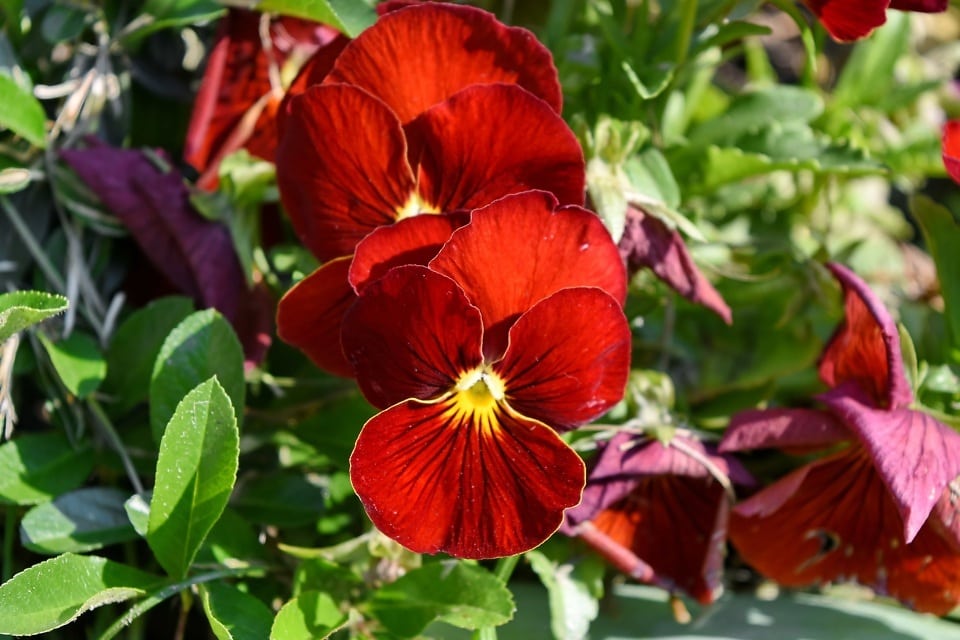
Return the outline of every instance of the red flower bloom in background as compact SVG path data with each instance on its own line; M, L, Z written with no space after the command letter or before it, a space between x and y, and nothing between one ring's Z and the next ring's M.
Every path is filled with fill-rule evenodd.
M960 120L953 120L947 122L944 126L942 137L942 156L945 167L948 173L956 182L960 183Z
M364 425L351 458L351 480L372 521L383 532L414 551L477 558L513 555L538 545L559 527L564 509L579 503L584 481L584 463L556 434L598 417L621 398L629 369L630 332L620 305L626 294L626 278L616 247L596 216L576 206L554 210L555 200L548 194L531 192L505 198L471 214L470 222L456 231L427 266L400 265L364 287L343 321L343 346L365 397L383 411Z
M604 445L589 476L581 504L566 512L564 532L581 538L617 567L638 581L655 584L670 591L681 590L705 604L713 602L722 590L721 582L730 499L717 475L740 485L752 485L752 478L732 456L718 454L715 448L679 431L668 443L621 431Z
M287 87L305 61L321 48L324 53L316 58L335 57L349 40L327 25L291 17L275 17L247 10L230 9L219 25L216 41L208 59L200 89L196 99L185 143L184 160L202 173L196 184L203 189L217 188L219 164L225 156L243 148L253 155L273 162L277 143L276 115Z
M356 286L345 279L357 242L378 228L426 212L451 214L478 208L509 194L538 188L555 194L562 204L583 204L585 178L582 153L574 135L556 112L560 106L560 86L548 52L527 30L504 27L487 12L467 7L427 4L398 9L388 14L346 47L322 83L291 99L281 125L282 140L277 159L279 188L293 226L307 247L326 264L292 288L280 302L277 321L280 337L301 349L321 368L344 376L353 374L340 349L339 330L342 314L354 299ZM447 237L431 235L437 250ZM429 223L431 234L443 226Z
M843 286L846 318L825 348L819 367L820 378L832 389L818 397L827 410L783 409L744 412L735 416L720 446L721 452L768 447L808 450L846 444L846 448L800 468L737 506L731 516L730 537L742 556L763 574L789 587L852 579L902 601L919 610L943 614L960 602L960 523L956 505L960 492L955 482L960 472L960 436L925 413L909 408L914 400L901 364L899 336L892 319L868 286L846 268L832 263L830 269Z
M875 29L886 22L886 13L888 9L916 12L935 13L946 11L949 0L805 0L807 5L834 39L844 42L857 40L867 36Z

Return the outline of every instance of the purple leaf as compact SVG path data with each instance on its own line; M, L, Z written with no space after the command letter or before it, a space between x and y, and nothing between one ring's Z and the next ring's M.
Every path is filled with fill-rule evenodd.
M713 311L729 325L732 321L732 313L720 294L702 274L692 259L679 233L666 226L662 221L630 204L628 208L625 230L619 244L621 254L626 261L631 274L643 268L650 268L655 275L684 297Z
M224 225L202 218L191 205L188 189L178 171L161 171L142 151L113 148L93 140L86 150L62 150L61 157L97 195L104 205L117 216L154 267L182 292L194 298L200 307L215 307L235 325L244 344L248 359L255 362L264 355L264 342L269 343L272 321L272 301L250 294L228 230Z

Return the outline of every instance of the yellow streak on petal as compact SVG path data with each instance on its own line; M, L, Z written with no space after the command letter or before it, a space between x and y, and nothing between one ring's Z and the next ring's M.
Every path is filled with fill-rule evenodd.
M481 366L462 375L457 382L452 397L451 417L455 418L458 423L471 423L479 426L483 432L492 433L498 425L497 412L506 395L502 379L494 373Z
M421 199L417 193L413 191L405 204L396 210L397 220L400 220L422 214L437 214L442 212L433 205Z

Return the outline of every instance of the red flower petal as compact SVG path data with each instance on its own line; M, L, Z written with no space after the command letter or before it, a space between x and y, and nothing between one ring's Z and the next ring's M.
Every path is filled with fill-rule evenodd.
M903 521L903 535L908 542L914 538L949 483L960 475L960 435L924 413L908 409L885 411L875 410L838 391L821 395L820 399L854 431L868 452L880 476L890 492Z
M468 216L461 214L448 215L419 215L401 220L392 225L377 228L362 240L357 246L355 256L349 272L349 281L357 292L361 292L368 283L377 280L393 267L408 264L426 265L434 257L456 228L460 227L468 221Z
M286 116L289 112L289 104L293 97L300 95L310 87L321 83L329 73L340 54L351 41L348 37L339 34L336 38L315 52L303 65L289 86L279 109L278 122L279 136L283 135Z
M405 124L433 105L441 102L463 88L479 83L516 83L547 102L557 114L561 110L562 94L550 53L528 30L500 24L492 14L472 7L430 3L396 10L382 17L344 50L326 82L351 84L363 88L386 102Z
M340 376L353 377L353 369L342 353L340 333L343 316L357 297L346 279L351 262L350 255L326 263L291 288L280 301L277 311L277 330L280 338L302 350L320 368Z
M375 407L384 408L408 398L431 400L450 390L461 376L481 364L482 323L479 312L472 306L455 282L424 267L410 265L394 268L382 278L368 285L343 319L342 342L346 358L353 366L362 392Z
M404 135L396 118L383 103L358 88L343 85L316 86L291 101L277 157L277 178L283 203L300 238L311 251L323 261L352 253L358 241L378 226L394 222L412 195L415 183L413 173L407 161Z
M443 212L484 206L505 195L533 189L540 189L554 193L562 204L582 204L584 200L585 170L582 152L574 134L559 116L542 101L517 86L507 85L478 85L464 89L428 110L406 126L411 163L419 168L418 189L421 199ZM407 9L396 13L404 14L414 9Z
M584 466L578 455L547 426L516 414L501 406L477 413L462 410L455 397L431 404L411 400L394 406L369 420L362 430L351 458L351 481L376 528L419 554L443 552L462 558L490 558L519 554L540 544L559 527L564 509L578 503L584 482Z
M593 526L649 564L654 573L652 582L668 590L681 589L705 605L713 602L722 590L723 560L729 509L727 499L721 486L711 479L666 475L658 475L640 479L629 495L599 513L593 521Z
M813 409L769 409L741 411L732 417L719 446L719 450L725 452L740 451L764 448L802 449L821 448L851 439L852 434L844 425L827 412Z
M338 35L336 31L324 25L291 17L270 20L269 34L271 47L269 51L264 51L260 27L264 14L231 8L220 24L216 43L209 57L200 90L197 96L185 143L184 159L203 174L197 184L203 188L216 188L218 167L223 157L244 147L253 155L273 162L277 139L275 113L281 97L282 86L273 86L270 77L270 66L278 70L291 59L296 63L324 46Z
M836 263L829 263L828 267L840 283L844 292L845 318L825 348L820 360L819 371L821 379L829 386L836 387L847 381L855 382L862 392L868 394L877 407L886 408L909 406L914 399L903 369L899 336L895 323L881 302L863 281L847 268Z
M947 122L944 126L942 137L942 151L943 161L948 173L956 182L960 183L960 120L953 120Z
M854 41L869 35L874 29L885 23L888 0L806 0L807 4L833 38L842 42Z
M904 11L927 13L939 13L947 10L949 4L949 0L892 0L889 8Z
M669 228L660 220L631 205L628 209L626 226L619 244L620 250L631 273L647 268L651 269L658 277L684 297L713 311L729 325L732 321L731 310L722 297L700 271L691 257L678 231Z
M593 288L572 288L558 291L522 314L510 330L508 346L502 360L492 368L502 378L510 406L522 414L540 420L560 431L568 430L598 417L622 399L630 367L631 332L619 303L603 291Z
M624 301L626 294L626 275L617 249L603 225L595 215L577 207L554 209L557 203L551 195L540 192L527 192L502 199L473 213L470 223L456 231L430 265L433 270L449 275L463 288L471 302L480 309L484 319L484 352L490 360L496 359L505 349L509 327L519 314L530 308L537 302L563 288L584 286L604 289L618 301Z
M904 542L903 529L896 506L863 449L856 448L806 466L742 503L732 512L729 529L731 540L744 559L766 576L785 586L804 586L852 579L922 610L944 615L960 601L960 584L956 580L960 567L960 556L956 542L942 535L943 525L930 521L922 527L911 545ZM782 482L790 485L789 491L780 490ZM771 501L770 494L774 492L781 494Z

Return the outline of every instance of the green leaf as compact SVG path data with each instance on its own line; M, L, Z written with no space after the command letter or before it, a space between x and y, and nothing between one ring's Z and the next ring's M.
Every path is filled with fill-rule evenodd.
M160 583L161 579L136 569L101 557L65 554L32 566L14 576L0 587L0 633L15 635L34 635L58 628L70 622L83 613L103 605L127 600L141 596Z
M925 196L917 195L911 201L911 212L921 227L926 245L935 262L943 296L946 316L954 349L960 351L960 225L949 210Z
M571 565L558 565L540 551L529 551L526 555L533 569L546 587L549 597L551 620L551 628L554 638L562 639L587 637L591 622L596 618L599 612L599 602L592 593L588 585L574 576Z
M53 5L44 15L41 25L41 33L46 41L51 44L55 44L72 40L81 35L85 27L88 14L83 8L66 5Z
M124 504L124 509L130 523L138 535L146 538L149 522L150 505L148 501L153 493L148 491L146 496L135 494L129 497Z
M57 554L67 552L87 552L107 545L134 539L138 536L124 512L124 504L127 494L117 489L101 487L82 488L59 496L53 501L34 507L25 514L21 522L21 539L24 547L40 554Z
M154 363L166 337L177 325L193 311L193 302L187 298L170 296L156 300L131 314L117 329L106 351L107 374L101 389L113 399L111 406L115 411L122 414L147 398Z
M298 472L281 472L258 476L245 480L239 488L232 506L247 519L258 524L268 524L280 527L291 527L309 524L315 521L322 515L328 492L325 486L312 477L308 477Z
M209 309L193 313L174 328L164 341L154 363L150 387L150 422L155 439L159 441L164 428L183 396L197 385L215 375L231 400L238 422L243 411L245 396L245 388L242 347L230 324L216 310Z
M222 582L213 582L200 586L200 592L204 611L214 634L218 640L262 640L268 637L273 621L273 613L261 600L232 586Z
M475 629L502 625L511 619L515 609L511 593L500 580L480 566L459 561L446 561L429 564L409 572L396 581L382 587L375 593L371 602L371 610L390 632L401 637L413 637L420 633L431 621L440 620L465 629Z
M276 615L270 633L270 640L314 640L327 637L346 623L348 617L339 610L337 603L327 594L315 591L303 591L300 595L286 603Z
M887 96L896 81L895 66L904 55L909 45L910 19L905 13L890 12L884 25L873 33L871 37L858 41L846 63L834 89L830 108L832 112L837 112L860 105L873 106Z
M93 468L94 458L87 447L74 448L64 436L58 433L23 435L0 446L0 503L30 505L47 501L82 484Z
M63 296L36 291L17 291L0 294L0 343L19 331L48 318L66 311L69 301Z
M918 640L957 640L960 636L956 623L888 604L847 600L838 597L786 592L776 599L762 599L743 593L728 594L705 610L686 600L696 621L693 625L676 622L669 613L668 592L645 585L625 584L617 586L605 600L606 606L591 626L589 637L623 640L692 640L771 639ZM541 586L530 582L514 581L511 585L518 602L518 613L513 621L497 630L499 640L525 640L545 637L545 621L548 615L548 597ZM432 627L427 631L431 637L442 637L448 640L468 640L470 634Z
M25 139L35 146L42 148L46 146L45 131L46 116L40 103L30 92L23 89L8 75L0 72L0 127L8 129Z
M198 549L226 506L235 481L239 454L239 436L234 411L229 398L214 376L187 394L177 407L161 441L147 531L147 540L159 563L173 577L184 577Z
M95 339L87 334L75 331L68 337L57 342L53 342L41 334L40 339L58 375L70 393L79 398L87 397L98 388L106 375L106 364Z
M819 95L809 90L794 86L778 85L760 89L737 96L725 112L696 126L690 134L690 142L696 145L714 144L721 145L733 143L741 136L774 124L785 124L789 122L808 122L819 116L823 109L823 102Z
M172 28L205 22L209 22L224 14L225 10L223 6L213 0L147 0L138 12L144 21L143 26L127 35L134 43L138 42L145 36L161 29Z
M256 10L296 16L328 24L339 30L353 39L376 21L376 13L370 5L360 0L262 0L255 5Z

